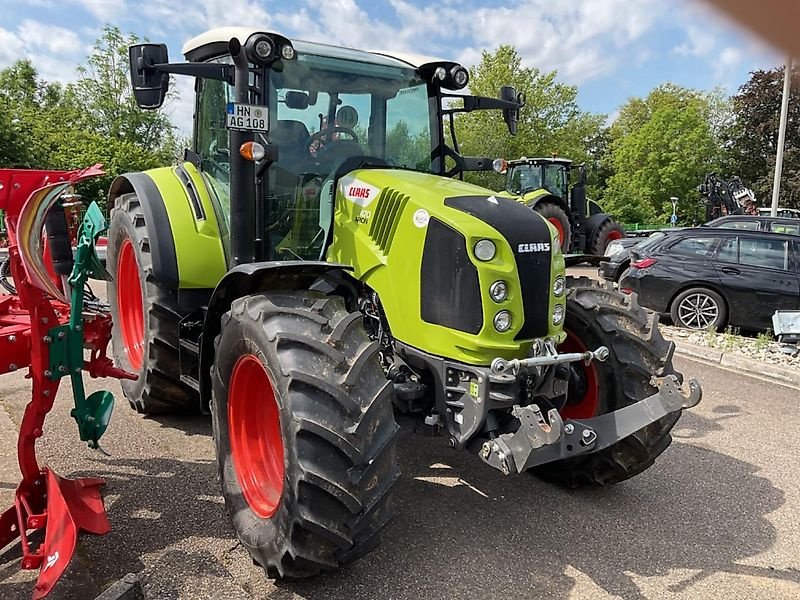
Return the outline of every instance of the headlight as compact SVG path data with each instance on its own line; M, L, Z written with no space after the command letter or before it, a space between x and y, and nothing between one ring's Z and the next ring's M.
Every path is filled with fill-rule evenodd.
M271 55L273 49L271 44L268 39L259 39L254 45L254 51L256 55L260 58L264 60L268 59Z
M482 261L490 261L495 257L496 251L496 245L490 240L484 239L477 242L474 247L474 253L477 258Z
M606 249L605 256L612 257L618 254L624 250L623 244L611 241Z
M554 309L552 321L554 325L560 325L564 318L565 310L563 305L557 304Z
M287 60L291 60L295 58L295 51L292 46L287 44L281 47L281 54L283 58Z
M565 290L565 278L558 276L553 285L553 292L555 296L559 297L563 295Z
M511 326L511 315L509 311L503 310L496 314L493 321L495 329L499 332L504 332L509 330Z
M495 282L490 286L489 291L491 297L495 302L499 303L503 301L507 298L508 289L505 281L500 280Z

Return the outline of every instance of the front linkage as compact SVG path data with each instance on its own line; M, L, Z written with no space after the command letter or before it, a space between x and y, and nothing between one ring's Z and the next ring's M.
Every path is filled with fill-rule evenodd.
M66 569L74 552L79 530L104 535L110 528L98 487L105 483L99 478L62 479L49 468L39 466L34 443L42 436L45 417L52 408L61 378L70 375L75 405L71 414L77 421L81 440L95 449L109 422L114 399L108 391L98 391L86 398L81 373L86 370L94 377L136 378L130 374L116 368L106 356L106 349L111 337L111 316L103 310L84 311L84 285L89 277L108 278L96 255L95 242L105 228L105 221L96 203L89 207L79 231L74 261L65 223L58 227L60 235L52 235L50 216L62 210L58 202L67 190L84 179L104 174L98 164L88 169L70 172L11 170L0 171L0 208L4 209L9 238L9 261L16 294L0 298L0 375L28 367L32 386L32 398L26 407L20 427L18 453L22 481L16 491L15 504L0 515L0 550L20 538L23 569L41 569L32 597L36 600L48 594ZM44 530L44 541L37 549L32 546L28 532ZM44 244L41 237L45 219L48 223L48 244ZM85 349L92 351L89 360L84 360ZM48 268L48 257L54 258Z

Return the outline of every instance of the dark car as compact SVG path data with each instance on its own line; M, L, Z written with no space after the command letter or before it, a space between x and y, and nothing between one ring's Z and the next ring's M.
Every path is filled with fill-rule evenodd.
M705 227L666 233L649 244L634 247L631 252L631 266L623 275L620 286L623 291L637 293L641 304L660 313L670 315L674 324L694 329L721 329L727 325L750 330L763 330L771 327L771 316L777 310L796 310L800 308L800 278L798 274L800 259L800 239L796 236L773 233Z
M786 217L780 217L741 215L731 215L714 219L701 227L725 228L758 231L767 231L800 236L800 220ZM618 282L624 272L630 265L630 250L642 240L624 238L610 243L606 250L606 256L610 258L600 266L599 275L609 281ZM650 234L649 238L680 230L671 228L656 231Z
M728 215L713 220L704 225L706 227L718 227L742 230L762 231L766 231L800 236L800 219L787 217L776 216Z
M598 272L603 279L614 282L618 282L622 274L630 266L630 250L635 246L645 243L648 239L662 235L660 231L651 234L650 238L623 238L611 241L606 248L605 255L608 260L601 263Z

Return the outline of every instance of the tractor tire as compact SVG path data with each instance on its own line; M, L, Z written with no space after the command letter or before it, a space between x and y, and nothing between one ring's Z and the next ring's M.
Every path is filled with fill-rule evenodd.
M554 203L550 202L540 202L534 206L534 210L544 217L557 229L563 253L568 253L571 246L571 227L569 219L566 212L561 207Z
M585 278L568 278L566 330L569 338L559 349L563 352L585 351L603 345L608 347L610 355L606 362L573 363L573 376L570 381L567 403L561 411L562 418L589 418L620 409L655 393L657 389L651 385L651 378L675 374L681 379L672 366L674 344L663 339L658 328L658 315L640 307L634 297L621 294L611 288ZM672 413L601 451L536 467L533 472L546 480L570 487L582 485L607 485L619 483L646 470L671 443L670 431L679 419L680 413Z
M587 249L589 254L597 256L604 256L607 245L612 241L626 237L624 229L617 221L610 217L602 222L599 227L595 230Z
M108 238L107 267L114 280L107 285L113 323L112 350L116 365L139 376L137 381L120 380L123 391L131 406L139 412L149 414L197 411L200 405L199 396L195 390L181 382L178 350L179 338L179 322L184 315L178 307L176 290L169 289L154 279L147 224L138 197L133 193L120 196L112 212Z
M212 424L223 497L237 536L252 557L273 578L302 578L338 568L371 550L379 543L379 533L391 517L390 494L400 474L395 460L395 440L399 429L393 416L393 389L378 360L379 343L370 341L364 329L360 313L348 312L342 298L314 292L267 292L237 299L222 319L222 330L216 341L216 359L212 371Z

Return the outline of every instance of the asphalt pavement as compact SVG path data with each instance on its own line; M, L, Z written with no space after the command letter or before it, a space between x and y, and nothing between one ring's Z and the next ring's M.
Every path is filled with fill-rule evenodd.
M798 481L800 438L800 392L685 359L675 360L680 371L702 379L706 397L700 405L684 415L674 433L675 442L650 470L628 482L606 489L563 490L526 475L507 478L466 453L448 449L445 438L403 433L398 454L404 475L396 492L396 515L377 550L345 570L300 583L272 583L254 566L232 533L218 489L209 419L146 418L129 409L117 386L118 405L103 444L110 458L80 444L75 424L68 416L71 401L67 385L60 394L39 445L41 456L63 476L98 475L106 479L105 500L113 531L104 537L82 536L72 568L50 597L69 600L91 598L128 572L143 572L148 598L392 599L463 598L726 598L800 598L800 487ZM9 506L18 477L14 463L14 431L29 395L28 382L18 375L0 378L0 506ZM29 599L35 573L18 571L18 552L13 549L0 556L0 599ZM104 382L92 380L89 389L99 389Z

